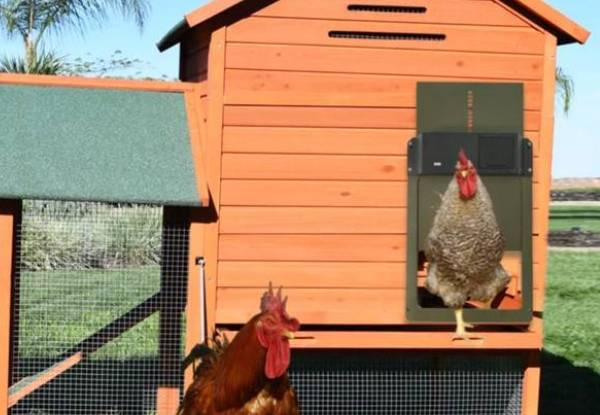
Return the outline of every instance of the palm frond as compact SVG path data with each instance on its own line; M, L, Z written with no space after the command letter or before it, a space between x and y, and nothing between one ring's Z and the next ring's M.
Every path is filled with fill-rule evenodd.
M37 53L34 59L29 66L25 57L7 56L0 58L0 72L19 73L54 75L64 73L67 67L63 57L58 56L53 52L48 52L42 51Z
M568 114L570 110L573 96L575 91L575 87L573 79L565 72L563 68L557 66L556 73L557 93L559 94L562 104L564 114Z
M150 4L148 0L54 0L41 2L38 10L40 18L36 29L42 34L46 32L60 33L65 30L75 30L83 34L89 25L101 25L106 19L110 11L120 14L125 18L132 18L141 30L150 11Z

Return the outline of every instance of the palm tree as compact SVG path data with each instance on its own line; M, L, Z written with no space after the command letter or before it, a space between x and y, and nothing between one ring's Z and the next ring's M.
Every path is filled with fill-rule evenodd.
M24 73L40 73L53 74L60 73L63 68L63 59L52 52L45 52L43 48L43 40L47 34L57 34L69 29L78 31L83 34L90 24L101 24L107 17L110 10L121 14L126 18L132 18L141 30L150 10L149 0L0 0L0 29L10 38L19 37L23 40L24 52L24 57L3 58L0 62L0 71L16 71Z
M563 110L564 114L568 114L570 109L571 105L572 98L574 94L574 82L570 76L560 67L557 67L556 73L557 91L561 98L563 105Z

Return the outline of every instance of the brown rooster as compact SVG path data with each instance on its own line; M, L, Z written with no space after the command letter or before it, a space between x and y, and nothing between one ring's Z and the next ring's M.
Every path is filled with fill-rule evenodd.
M505 245L505 241L497 223L491 199L473 164L461 149L455 171L455 176L450 182L441 202L426 242L425 251L429 266L425 287L432 293L442 298L446 306L454 309L457 324L455 338L467 338L466 328L471 326L464 323L462 311L465 302L469 299L481 301L489 308L493 299L508 283L509 277L501 264Z
M179 413L185 415L298 415L299 411L295 394L288 381L287 372L290 362L290 347L289 340L299 328L298 320L289 317L286 311L286 298L282 299L281 288L275 296L271 287L262 297L260 312L244 325L230 344L220 353L216 352L204 358L197 372L197 376L186 392Z

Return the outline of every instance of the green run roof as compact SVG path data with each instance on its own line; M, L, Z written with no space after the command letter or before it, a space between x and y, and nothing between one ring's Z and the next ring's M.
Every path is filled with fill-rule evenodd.
M1 84L0 92L0 198L23 199L42 199L146 203L182 206L200 206L200 195L197 188L184 94L176 92L151 92L135 90Z

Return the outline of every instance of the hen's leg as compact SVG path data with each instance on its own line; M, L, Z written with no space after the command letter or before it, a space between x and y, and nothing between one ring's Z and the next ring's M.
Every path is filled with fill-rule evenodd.
M455 314L456 324L456 329L454 339L467 339L468 337L466 330L468 328L473 328L473 325L464 323L463 314L463 308L459 307L454 310Z

